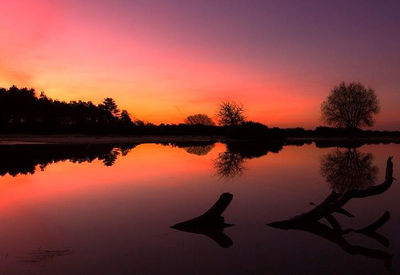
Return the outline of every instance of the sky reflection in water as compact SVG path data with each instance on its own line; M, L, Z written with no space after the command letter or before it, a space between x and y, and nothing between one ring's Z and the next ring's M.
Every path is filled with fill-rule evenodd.
M316 274L331 270L337 273L377 273L386 272L385 262L361 255L351 255L334 242L300 230L279 230L265 224L289 219L316 207L333 192L345 193L351 185L360 190L383 182L387 157L394 155L394 178L399 177L400 145L366 145L356 149L336 148L317 148L313 145L293 146L244 147L239 144L218 144L177 144L173 146L146 144L116 148L108 147L53 148L49 151L23 148L19 157L6 162L3 148L0 184L0 268L6 272L71 273L78 270L85 273L173 272L246 272ZM388 210L391 217L376 231L389 241L389 245L360 234L348 234L344 236L349 243L394 254L400 249L397 234L400 224L397 202L400 192L396 181L387 191L379 195L349 201L344 207L354 218L339 213L334 215L342 229L360 229L376 221ZM222 214L226 222L235 225L222 229L233 243L226 248L207 236L174 230L171 226L198 216L211 207L223 192L233 193L233 199ZM400 268L395 254L390 271L396 273ZM346 170L351 165L356 168Z

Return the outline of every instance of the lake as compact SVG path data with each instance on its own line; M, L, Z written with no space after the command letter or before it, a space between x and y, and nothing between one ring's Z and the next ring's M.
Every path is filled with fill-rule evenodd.
M388 157L393 156L394 178L400 178L400 144L365 145L351 148L305 144L301 146L259 145L253 144L187 143L181 144L85 145L28 145L0 146L0 269L2 274L186 274L383 274L400 274L400 210L399 205L400 187L397 181L392 184L385 182L385 173ZM219 218L200 225L172 226L199 216L211 208L223 193L230 193L223 213L224 223Z

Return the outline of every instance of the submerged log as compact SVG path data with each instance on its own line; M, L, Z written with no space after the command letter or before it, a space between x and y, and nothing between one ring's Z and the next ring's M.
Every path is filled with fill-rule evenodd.
M203 214L197 217L171 226L171 228L182 231L187 232L206 235L223 247L230 247L232 244L232 240L223 232L226 227L233 226L230 224L226 224L223 216L222 215L233 199L233 195L229 193L223 193L214 205L207 211Z

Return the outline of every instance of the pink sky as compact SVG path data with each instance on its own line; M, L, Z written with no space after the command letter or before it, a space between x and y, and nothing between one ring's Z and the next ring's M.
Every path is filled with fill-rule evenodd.
M84 1L3 0L0 21L0 86L7 87L12 85L32 87L54 98L66 100L91 100L98 104L104 97L113 97L122 109L127 109L132 116L146 121L174 123L182 122L187 115L200 112L214 116L218 103L223 100L234 100L244 104L248 119L259 121L271 126L312 128L320 124L319 106L332 87L342 81L359 81L376 90L382 105L382 112L377 118L376 129L400 129L400 122L398 109L400 77L400 37L398 33L400 6L397 1L388 1L384 4L373 1L362 2L362 6L356 1L334 1L322 4L315 1L300 4L296 1L222 1L139 0L135 1L117 0Z

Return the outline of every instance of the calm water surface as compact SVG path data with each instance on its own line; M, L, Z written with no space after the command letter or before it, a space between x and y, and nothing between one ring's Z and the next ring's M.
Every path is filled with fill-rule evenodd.
M400 274L400 268L400 187L396 181L379 194L350 199L342 208L341 213L328 213L320 220L311 219L285 223L286 229L273 227L266 224L290 219L314 209L333 192L343 194L353 189L365 190L384 181L387 157L393 156L394 178L400 178L400 145L365 145L356 149L318 148L314 145L286 146L273 152L251 148L227 149L226 145L217 143L213 145L201 145L169 146L157 144L145 144L112 149L82 147L50 150L32 146L1 147L0 188L0 274L138 274L167 273L174 274L199 273L327 274ZM199 216L212 206L225 191L231 193L233 198L223 215L227 224L234 224L211 234L206 230L201 234L186 232L171 228L174 224ZM369 231L355 232L372 224Z

